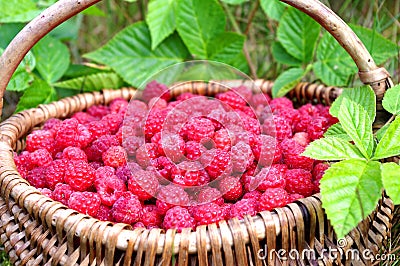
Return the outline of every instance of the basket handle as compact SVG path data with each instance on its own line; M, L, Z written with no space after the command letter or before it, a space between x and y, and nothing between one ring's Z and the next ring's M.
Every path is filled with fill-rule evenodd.
M385 68L378 68L368 51L360 40L347 24L331 10L323 4L317 0L280 0L298 9L307 14L320 24L340 43L353 59L359 70L359 76L362 82L366 84L370 84L374 90L379 104L387 88L393 86L393 82ZM43 37L54 28L66 20L101 0L60 0L43 12L24 27L10 43L0 58L0 116L3 108L3 95L13 73L28 51Z

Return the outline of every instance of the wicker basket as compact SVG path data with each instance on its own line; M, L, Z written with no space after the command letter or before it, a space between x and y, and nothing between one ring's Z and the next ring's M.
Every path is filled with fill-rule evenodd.
M18 174L13 159L13 151L21 150L24 146L23 137L35 127L52 117L63 118L96 104L106 104L118 97L129 99L136 93L133 89L124 89L81 94L16 114L0 124L0 240L15 265L199 265L319 265L339 265L343 264L370 265L370 260L363 257L356 261L346 261L346 256L327 256L326 251L330 249L344 254L348 251L369 249L372 255L378 253L388 235L391 225L393 205L391 200L383 196L375 211L346 236L345 242L338 243L332 228L322 209L319 194L314 195L270 212L266 211L240 221L235 219L219 223L219 228L215 224L197 227L195 231L184 229L181 234L171 230L163 231L159 229L146 230L140 229L130 230L130 225L106 223L79 213L41 194ZM377 68L370 55L360 41L347 25L330 10L316 0L285 0L291 5L310 15L330 32L343 46L353 58L358 67L361 80L374 88L378 101L377 109L381 110L381 100L386 89L392 85L389 75L384 68ZM10 78L25 54L36 42L56 26L99 0L61 0L45 11L25 27L15 38L6 50L0 60L0 99ZM340 93L340 89L301 82L289 95L300 103L312 101L330 104ZM201 94L212 94L224 88L215 84L192 82L178 88L174 93L189 91ZM313 250L316 257L279 261L275 253L270 251L279 249ZM257 79L256 83L264 92L270 92L273 83ZM260 250L267 255L264 260L259 259ZM237 85L242 81L231 81L228 85Z

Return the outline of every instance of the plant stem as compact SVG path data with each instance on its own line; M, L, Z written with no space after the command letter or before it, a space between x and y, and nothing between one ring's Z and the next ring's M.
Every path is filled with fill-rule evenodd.
M244 34L247 35L248 35L248 33L250 29L250 27L255 16L257 9L258 11L259 4L259 0L258 0L256 1L255 1L252 9L249 15L249 16L246 28Z

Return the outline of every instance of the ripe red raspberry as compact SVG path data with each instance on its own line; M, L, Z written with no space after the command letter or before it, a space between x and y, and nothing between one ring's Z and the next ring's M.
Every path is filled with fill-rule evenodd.
M152 198L156 194L158 190L159 184L157 177L153 171L138 170L131 173L131 177L128 181L128 189L134 194L141 200L148 200Z
M211 179L212 180L213 180L223 175L228 175L231 173L232 167L232 163L230 153L227 152L219 149L214 149L206 152L204 157L201 157L201 162L205 167L205 169L209 175ZM211 157L211 162L210 160Z
M102 167L105 165L101 162L95 161L91 162L89 164L92 168L96 170L97 169L100 167Z
M171 100L171 96L169 90L167 86L154 80L148 83L143 91L142 96L143 101L147 102L151 99L155 97L159 97L167 101Z
M160 146L158 146L159 152L161 154L165 154L167 158L176 163L180 161L184 157L185 147L185 142L179 135L175 134L161 134L161 137Z
M102 136L111 134L110 131L106 125L105 122L101 121L93 121L89 123L88 122L87 127L88 129L91 134L91 140L93 141L97 139Z
M281 160L282 156L282 152L280 146L274 137L267 135L260 135L258 139L258 143L256 145L252 146L253 153L260 166L268 166L273 163L279 163Z
M259 184L257 188L258 190L263 192L269 188L285 188L286 184L285 175L287 169L286 165L281 165L285 167L282 167L278 164L275 164L268 168L264 168L259 172L255 178Z
M128 224L132 224L140 220L142 210L142 206L140 201L137 196L127 190L126 192L122 193L120 197L116 201L113 205L111 210L113 218L116 222L119 222Z
M101 166L95 170L95 181L101 179L108 177L110 177L114 176L116 171L115 170L113 167L107 166Z
M235 172L242 173L246 171L250 166L253 162L255 158L252 151L251 146L241 141L236 144L236 145L232 147L231 154L233 170Z
M14 153L14 161L16 165L18 170L23 169L27 170L25 171L31 170L34 168L34 164L32 164L31 159L30 152L26 151L22 151L18 156L17 153Z
M184 171L178 174L174 174L173 177L173 181L176 185L177 184L184 186L195 186L199 184L199 180L202 174L203 173L199 170L194 170L196 171Z
M37 167L27 173L26 180L33 186L37 188L45 188L46 186L46 182L44 174L45 172L45 167Z
M85 112L79 111L81 112L74 113L71 118L73 118L77 119L80 124L89 124L89 123L97 120L98 119L89 114Z
M26 136L26 150L32 152L39 149L45 149L51 153L55 152L54 151L54 142L55 144L54 137L54 133L50 131L46 130L36 130Z
M111 209L110 207L104 205L100 205L99 209L94 217L102 221L113 221L113 219Z
M108 206L112 206L122 193L126 191L127 190L124 182L114 175L110 176L106 176L102 178L96 179L94 183L96 190L99 195L101 199L102 204Z
M161 155L158 152L158 148L156 144L152 143L145 143L136 150L136 162L141 166L144 168L150 165L150 161L156 158Z
M164 216L163 226L166 230L171 229L177 229L177 232L181 232L183 228L190 228L194 229L196 225L196 223L193 217L192 217L187 209L179 206L175 206L167 211L165 217Z
M43 167L49 166L53 160L51 154L45 149L38 149L30 154L30 158L31 162L34 166Z
M53 199L60 202L65 205L68 206L68 201L72 193L75 192L68 184L58 183L57 185L56 183L53 193Z
M313 117L316 117L320 115L318 107L309 103L306 104L301 106L298 110L302 115L306 115L305 114L309 115Z
M197 225L205 225L218 222L225 219L225 209L220 206L214 203L207 203L207 204L196 206L194 212L193 211L193 216L197 223Z
M66 183L67 183L75 190L80 191L84 191L90 188L93 184L95 178L95 174L94 170L87 162L83 161L71 161L66 167L65 173L65 177L64 178Z
M164 214L168 211L167 210L173 207L175 206L173 205L183 206L187 205L189 202L189 196L185 191L184 189L175 185L167 185L169 186L162 187L160 188L156 198L157 198L156 203L157 208L160 214Z
M87 113L95 117L96 118L100 119L110 113L110 110L108 106L100 105L93 105L87 109Z
M293 194L294 193L300 194L304 196L305 197L311 196L313 194L314 186L312 182L312 176L310 172L303 169L290 169L286 171L286 188L285 186L286 191Z
M112 146L118 146L119 144L118 140L117 139L114 135L104 135L99 138L93 142L91 146L89 148L85 149L86 155L87 153L88 160L93 161L101 161L102 159L102 154Z
M42 195L46 196L50 198L54 197L53 196L53 193L50 189L46 188L38 188L38 189Z
M122 146L124 147L129 157L134 157L136 154L137 149L144 144L144 139L143 137L133 136L127 136L129 137L125 137L122 142Z
M257 190L253 190L253 191L245 193L242 198L243 199L252 199L258 201L262 194L261 192Z
M228 201L235 201L239 199L242 196L243 192L243 188L239 178L232 176L231 176L223 178L220 182L219 187L224 199Z
M115 173L118 178L122 180L126 183L132 176L132 173L143 169L136 163L134 162L127 162L127 164L121 167L119 167L117 168Z
M168 114L163 125L163 130L164 130L168 132L177 133L179 132L181 128L188 119L188 114L183 110L179 110L174 108L168 112ZM168 107L169 108L170 108L172 103L178 103L176 102L171 102Z
M204 187L199 193L197 197L197 202L200 203L204 204L212 202L217 204L218 205L222 205L224 202L224 200L221 193L218 189L210 187L206 186L208 187Z
M162 225L163 220L161 215L158 213L157 208L155 205L147 205L143 207L141 215L141 220L146 227L154 226L157 227L161 227Z
M297 132L297 134L296 132L292 138L294 140L299 144L302 146L306 147L309 144L310 140L308 134L309 133L303 132Z
M282 207L289 203L289 196L287 192L282 188L268 188L262 195L259 200L258 205L258 211L267 211L271 210L275 208Z
M263 124L262 129L263 134L268 135L270 135L274 137L280 141L286 138L291 138L292 136L292 129L291 125L285 118L274 115L271 119L271 117L266 119Z
M316 107L318 108L320 115L328 119L329 125L331 125L335 124L339 122L337 118L332 116L329 112L330 106L324 106L320 104L317 104Z
M303 156L299 155L304 152L305 148L292 139L284 139L286 140L282 141L281 145L283 152L283 159L285 163L288 167L292 169L299 168L307 170L311 170L313 166L314 160L310 158Z
M315 140L321 138L328 128L330 126L327 118L320 116L319 117L315 117L309 125L308 124L307 131L311 140Z
M214 127L213 123L209 119L201 117L194 117L196 118L191 118L182 128L180 132L181 136L185 138L186 140L191 141L189 140L195 141L201 143L206 141L210 139L214 134L215 127Z
M122 98L116 98L110 102L109 107L111 113L123 113L125 112L128 105L128 101Z
M232 90L242 97L246 102L250 100L253 94L251 89L246 86L242 85L237 87L232 88Z
M163 99L158 97L154 97L150 99L148 105L150 109L156 108L157 109L165 109L168 105L167 101L166 101Z
M248 116L244 114L239 112L241 119L241 121L239 125L242 125L245 130L247 131L255 134L258 135L261 133L261 126L259 121L258 120Z
M75 118L71 118L63 121L57 130L55 138L56 142L56 148L61 150L69 146L84 147L88 145L91 140L91 136L89 130L85 126L81 124Z
M97 193L84 191L86 192L73 192L70 196L69 200L68 201L68 207L73 209L83 214L86 214L94 217L97 213L100 207L101 202L100 197Z
M262 93L258 93L252 95L249 101L249 105L253 107L255 109L257 109L258 106L260 106L264 107L268 105L271 100L270 96L268 94Z
M283 109L293 109L293 104L291 100L285 97L280 97L282 98L276 98L271 100L270 103L270 107L272 111Z
M226 91L228 92L219 93L215 96L216 98L229 106L234 109L241 110L245 105L246 107L246 102L237 92L233 91ZM230 109L229 107L228 110Z
M253 199L243 199L233 204L230 209L229 218L231 218L238 217L236 218L241 219L246 215L248 215L253 216L257 214L257 202Z
M44 124L42 130L46 130L50 131L54 134L56 133L59 127L62 123L62 120L55 118L49 118Z
M300 114L300 118L299 122L295 125L294 132L307 132L307 129L310 124L311 124L313 119L312 116L311 116L307 114Z
M127 154L124 148L120 146L111 146L102 156L103 161L106 166L110 166L116 168L125 164L126 164L127 158Z
M299 121L300 121L300 116L301 118L299 111L295 109L278 109L280 110L275 110L274 115L284 118L290 125L292 129L294 129Z
M159 132L163 129L163 125L168 113L168 110L164 109L152 109L148 114L148 115L145 120L144 127L144 131L146 139L146 140L150 140L155 134Z
M202 186L207 184L210 183L210 178L207 172L203 169L204 170L200 170L200 174L198 182L198 186Z
M224 219L229 219L229 217L230 209L233 204L231 203L225 203L221 205L221 207L223 210Z
M318 193L320 191L319 187L320 185L320 181L322 178L325 172L329 167L329 164L325 163L319 163L315 165L312 171L313 182L314 186L314 193Z
M110 134L115 134L118 130L122 124L123 120L123 114L117 113L111 113L113 114L109 114L103 117L102 116L101 123L102 121L106 129L107 129L112 133Z
M151 159L151 164L159 174L163 177L168 180L172 180L173 176L173 175L177 174L181 173L180 172L176 165L172 163L169 159L163 156L162 156L152 160Z
M304 196L296 193L292 194L289 194L288 202L291 203L299 199L304 198Z
M80 160L87 161L87 156L83 150L77 147L73 147L69 146L64 149L62 153L62 157L63 159L72 160Z
M60 159L62 160L54 160L46 169L44 175L46 186L51 189L54 190L57 184L60 183L64 183L65 170L69 161L65 159Z
M221 150L230 151L231 148L234 142L234 135L230 136L229 131L226 129L221 129L217 131L216 131L213 136L212 139L214 142L215 149L216 148L221 149Z
M206 151L206 148L201 144L194 141L187 141L185 145L185 155L188 160L195 160L199 159L202 154Z

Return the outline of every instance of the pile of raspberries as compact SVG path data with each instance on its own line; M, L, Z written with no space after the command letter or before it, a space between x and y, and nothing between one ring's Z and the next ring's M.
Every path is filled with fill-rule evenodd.
M295 110L291 100L285 97L272 99L266 94L254 92L243 86L208 97L185 93L173 98L165 85L153 81L149 83L141 95L129 102L120 98L113 100L108 106L96 105L65 120L51 119L45 122L42 129L31 132L26 138L26 149L19 154L15 154L15 163L21 176L47 196L75 210L101 220L126 223L136 227L171 229L194 228L198 225L204 225L236 217L240 219L247 215L253 216L258 212L280 207L299 199L319 192L319 182L329 165L300 155L310 141L320 138L329 126L338 122L329 113L329 106L306 104Z

